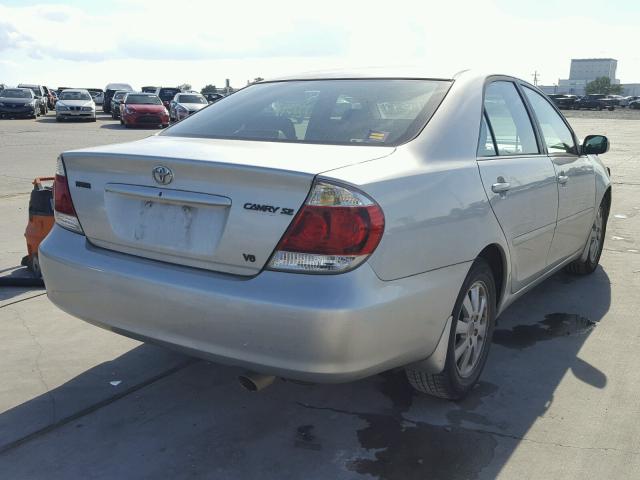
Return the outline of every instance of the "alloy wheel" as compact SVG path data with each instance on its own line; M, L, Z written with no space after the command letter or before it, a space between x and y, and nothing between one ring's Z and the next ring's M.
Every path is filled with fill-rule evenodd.
M463 378L467 378L473 375L476 367L479 363L485 346L489 311L487 288L483 281L475 281L466 293L459 312L456 325L454 344L454 355L457 372Z
M602 240L602 234L603 220L602 209L600 208L597 213L591 232L589 252L589 258L592 263L595 263L600 249L600 245Z

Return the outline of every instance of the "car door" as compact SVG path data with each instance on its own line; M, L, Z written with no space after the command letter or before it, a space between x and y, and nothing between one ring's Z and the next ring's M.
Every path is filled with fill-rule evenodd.
M548 268L547 257L554 233L557 218L558 196L555 170L535 133L534 127L517 86L513 81L496 80L485 87L484 110L477 158L482 181L492 208L508 241L512 266L511 291L518 291L541 275Z
M595 211L595 175L592 162L587 155L579 155L579 151L574 133L562 116L545 97L531 88L523 85L523 91L535 115L539 131L555 170L558 183L558 217L556 231L549 254L549 261L551 265L559 263L583 249L593 222Z

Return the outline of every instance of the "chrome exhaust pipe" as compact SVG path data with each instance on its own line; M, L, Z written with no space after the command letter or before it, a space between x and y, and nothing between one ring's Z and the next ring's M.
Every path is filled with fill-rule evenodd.
M247 390L251 392L256 392L264 389L272 384L275 380L275 376L271 375L267 375L250 371L238 376L238 380L241 386Z

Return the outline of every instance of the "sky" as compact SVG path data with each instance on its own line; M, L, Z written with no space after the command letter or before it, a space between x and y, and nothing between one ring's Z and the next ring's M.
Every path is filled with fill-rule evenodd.
M421 1L299 0L245 0L241 2L116 0L0 0L0 84L35 83L56 87L104 88L108 82L126 82L139 89L142 85L171 86L187 83L198 89L209 83L221 87L227 77L236 88L259 76L266 78L316 70L374 66L418 66L431 76L450 76L466 67L513 75L531 81L537 70L540 84L551 85L568 76L571 58L613 57L618 60L617 77L626 83L640 83L640 0L474 0Z

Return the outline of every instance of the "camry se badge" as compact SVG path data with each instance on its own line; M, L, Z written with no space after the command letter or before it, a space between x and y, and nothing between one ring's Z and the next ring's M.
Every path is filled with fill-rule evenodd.
M157 166L153 168L152 173L154 180L159 184L163 185L167 185L171 183L173 179L173 173L171 169L167 167L163 166Z
M244 204L243 208L248 210L252 210L264 212L273 214L278 213L279 210L281 214L288 215L293 215L295 209L273 206L269 205L257 204L248 202Z

